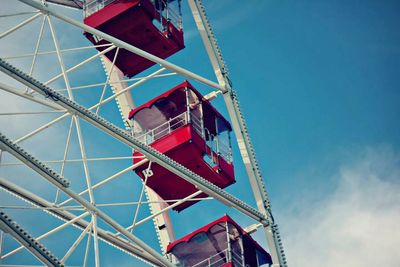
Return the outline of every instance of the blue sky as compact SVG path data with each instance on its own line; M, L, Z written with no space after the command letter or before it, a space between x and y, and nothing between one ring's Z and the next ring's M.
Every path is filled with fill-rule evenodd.
M400 245L400 229L396 223L400 218L400 129L399 125L400 105L400 34L398 30L400 2L396 1L280 1L254 0L242 2L230 0L212 1L208 0L204 3L230 72L230 77L238 94L272 202L273 213L281 229L289 265L294 266L357 266L400 265L400 258L394 249ZM200 40L196 34L193 22L185 0L183 6L186 48L172 57L171 61L208 78L215 79ZM215 202L203 202L179 214L172 214L178 237L192 231L227 212L245 226L253 222ZM237 149L235 153L237 182L227 190L254 205ZM136 103L140 104L178 83L181 78L169 80L165 83L149 83L148 87L132 92ZM61 39L70 46L88 43L79 32L72 35L60 32ZM92 155L105 155L115 144L110 143L100 150L95 142L87 142ZM114 106L106 106L101 115L120 124ZM83 94L77 99L88 106L95 100ZM213 102L226 115L221 98ZM254 236L264 244L262 231ZM124 221L123 212L115 211L119 220ZM81 82L89 76L78 75L76 81ZM98 68L86 70L93 74L102 70ZM207 92L206 86L198 85L200 91ZM128 153L126 149L118 148L121 154ZM105 257L104 262L111 264L110 258ZM120 164L114 168L122 168L127 165ZM148 236L144 231L137 235ZM111 174L112 170L100 169ZM114 186L122 191L119 183ZM69 15L80 16L69 11ZM39 73L44 76L51 74Z

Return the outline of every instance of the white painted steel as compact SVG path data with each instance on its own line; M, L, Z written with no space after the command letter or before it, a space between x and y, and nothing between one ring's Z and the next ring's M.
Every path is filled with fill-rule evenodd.
M91 228L91 222L81 233L79 236L72 245L61 260L65 265L65 263L83 239L89 232Z
M25 92L14 87L0 82L0 89L1 89L10 93L24 98L32 101L59 111L67 111L61 107L56 103L51 101L45 100L36 96L35 96L28 94Z
M145 77L133 84L127 87L121 91L116 94L115 94L96 104L89 108L89 110L92 110L113 100L121 94L122 94L142 84L166 69L162 68ZM16 140L14 142L19 143L37 134L53 125L58 122L66 118L71 114L67 113L45 124L40 127Z
M63 53L65 52L69 52L76 51L85 50L102 47L108 47L113 46L110 44L106 44L102 45L95 45L79 47L65 49L59 50ZM5 56L4 58L5 60L16 59L27 58L31 58L36 54L34 53L29 53L27 54L22 54L10 56ZM36 55L48 55L55 54L58 52L54 50L52 51L37 52Z
M36 207L41 208L45 211L51 215L64 221L72 220L77 217L73 214L63 209L55 209L55 206L51 203L21 187L8 181L4 179L0 179L0 187L8 192ZM153 257L140 248L124 239L119 238L102 229L98 228L98 232L100 239L110 245L115 247L124 252L128 254L136 257L140 257L146 261L155 265L158 261ZM76 227L83 230L90 224L84 220L80 220L73 225Z
M40 241L65 228L75 223L80 220L89 215L89 213L87 212L85 212L80 215L76 217L69 221L68 221L61 225L46 233L42 234L42 235L35 238L35 240ZM24 246L21 246L17 248L7 253L6 253L2 256L1 257L2 260L13 255L18 252L24 248Z
M111 46L86 59L80 63L68 69L67 70L63 69L62 73L59 74L50 79L43 84L46 84L47 85L53 82L62 77L64 77L65 79L66 74L67 74L75 70L83 65L92 61L103 55L108 52L116 48L114 47L116 46ZM57 50L57 55L61 57L61 53L59 49ZM72 89L70 87L68 88L67 86L67 90L68 90Z
M211 56L210 56L214 70L216 73L219 85L175 65L151 55L137 48L125 43L118 40L114 40L117 47L125 48L130 51L142 56L154 62L158 63L168 69L172 70L189 78L195 79L199 81L217 89L224 93L229 92L231 94L225 94L224 97L227 103L228 109L232 119L235 132L237 132L240 130L246 130L243 118L237 116L242 115L238 106L236 96L233 91L228 77L226 68L224 62L221 63L222 57L219 50L217 52L217 59L213 60ZM265 210L258 208L262 213L258 213L253 210L245 205L240 205L245 203L239 203L239 204L229 197L225 195L223 190L218 191L218 188L208 187L206 183L206 185L202 185L200 180L196 181L197 177L194 180L190 172L186 173L179 168L179 164L175 165L174 166L175 162L170 162L166 161L164 162L166 169L171 164L170 168L175 171L178 175L182 175L184 179L186 179L190 182L195 184L200 181L199 185L202 189L213 193L209 195L216 194L215 197L221 201L229 206L233 206L243 212L247 215L263 223L266 228L270 227L271 223L270 212L271 211L267 209L268 212L264 212ZM40 6L42 7L38 9L41 9L44 13L53 15L71 24L79 27L87 31L92 33L97 31L89 27L86 30L86 26L64 16L59 14L53 13L53 11L46 6L42 6L40 4L31 0L18 0L28 4L37 8ZM254 165L251 158L253 153L251 144L249 138L247 141L246 137L247 133L245 132L242 142L238 141L246 168L249 166L245 164L249 161L254 170L254 166L258 168L256 160ZM109 101L113 99L117 99L117 103L121 103L132 99L124 94L130 91L126 84L125 86L120 86L120 90L114 90L115 94ZM79 64L68 70L63 69L62 73L47 82L47 84L63 76L67 84L67 88L68 92L72 95L72 87L68 83L66 74L84 64L86 64L83 62ZM106 78L108 79L104 86L108 84L115 84L119 85L123 79L120 76L115 82L110 78ZM131 142L124 140L118 134L108 131L108 133L112 135L118 139L133 146ZM259 181L255 180L251 181L254 192L254 186L258 187L258 190L261 191ZM265 196L262 196L264 192L260 192L261 196L257 197L257 193L253 193L256 195L256 199L261 199L265 209ZM148 202L152 203L163 202L157 200L150 197ZM89 192L95 188L95 186L91 186L89 181L87 190ZM123 103L127 110L130 106L133 106L133 102L131 103ZM98 109L103 104L101 100L98 104L90 109L96 108ZM169 208L165 209L161 208L153 214L161 213ZM60 56L62 51L58 48L56 52L60 58ZM215 49L211 47L211 51L215 53L218 46L217 44ZM122 110L120 107L121 113L125 114L124 117L129 113L121 111L125 109L123 109ZM89 160L83 155L83 161L87 162ZM104 33L105 38L104 39L108 40L109 36ZM34 135L31 134L21 140L21 141ZM35 50L34 56L36 57L39 53ZM107 132L107 131L106 127L99 127ZM65 154L63 164L65 164L66 160ZM209 50L209 46L205 45L206 49ZM87 116L84 114L78 114L84 117ZM257 201L258 206L260 205L260 201L261 200ZM213 97L217 91L215 91L211 97ZM45 129L51 125L48 125L42 129ZM263 183L261 176L256 178L261 178L261 183ZM164 240L170 240L168 236ZM66 114L65 113L64 118L70 114ZM67 152L67 146L64 153L68 153ZM95 34L103 38L103 36L93 33ZM99 55L95 55L93 59L97 57ZM62 62L60 62L60 66L63 66ZM112 37L110 38L111 42L113 42ZM96 260L96 265L98 264L98 260ZM111 49L115 47L111 47L107 49ZM81 147L81 151L85 149ZM269 207L269 199L268 201L268 209ZM77 125L78 130L80 125ZM34 62L31 67L33 68ZM77 110L71 111L70 112L74 112ZM192 0L188 1L192 3ZM239 109L239 115L237 113ZM202 2L200 1L194 1L197 2ZM196 20L196 16L194 15L194 16ZM156 77L157 75L152 76ZM149 218L146 218L147 221ZM145 156L149 156L149 154Z
M19 24L0 34L0 39L1 39L12 33L22 27L28 24L34 20L43 15L39 12L33 16L25 20Z
M4 212L0 212L0 230L10 234L12 237L22 245L38 259L42 262L47 266L62 266L61 262L47 249L42 245L40 244L32 237L20 226L8 216Z
M60 183L60 179L57 173L53 170L47 166L40 162L31 155L24 151L17 145L11 141L6 137L0 133L0 149L7 151L15 157L24 162L33 170L39 174L44 178L57 187L72 198L83 206L89 211L95 214L112 227L116 230L121 233L130 240L137 244L138 246L158 260L161 266L173 266L162 256L157 252L150 247L140 239L133 235L123 227L105 213L103 212L94 205L71 190L67 188L64 184Z

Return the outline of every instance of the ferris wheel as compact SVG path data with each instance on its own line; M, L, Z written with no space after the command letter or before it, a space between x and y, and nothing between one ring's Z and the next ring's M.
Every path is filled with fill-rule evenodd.
M279 231L272 214L268 195L232 82L201 0L87 0L7 1L0 15L0 104L0 265L9 266L224 266L287 266ZM183 24L191 18L192 27L198 30L196 37L204 47L204 53L190 48L191 42L186 43ZM200 65L208 65L212 66L205 76L198 74ZM253 199L248 204L241 193L245 187ZM255 232L267 242L256 242L252 236ZM243 174L237 175L237 168L244 169ZM217 81L207 78L212 72ZM182 62L183 67L171 62Z

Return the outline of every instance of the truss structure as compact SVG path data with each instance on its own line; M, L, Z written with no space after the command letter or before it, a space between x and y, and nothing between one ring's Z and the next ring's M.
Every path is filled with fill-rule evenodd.
M197 201L201 191L209 196L195 206L232 210L250 224L249 231L254 232L262 228L273 260L273 266L287 266L277 225L274 220L268 195L233 85L201 0L188 0L188 4L217 79L217 82L151 54L80 22L83 2L62 0L52 1L19 0L18 4L1 14L0 35L0 87L4 104L0 112L0 211L0 264L11 265L87 266L113 265L112 258L116 256L123 262L135 266L146 264L158 266L174 266L173 260L164 255L166 246L175 239L174 221L184 222L185 214L170 214L169 210L185 201ZM140 98L139 92L161 85L172 84L184 78L208 88L207 98L212 99L221 94L233 127L239 151L249 180L240 182L252 189L254 201L248 204L234 191L221 189L165 155L133 138L129 130L128 112L135 106L132 96ZM146 182L137 178L132 170L144 165L150 170L152 163L156 163L196 186L199 191L183 199L171 200L175 204L169 205L146 186ZM110 61L103 55L113 49L117 58L119 49L125 49L158 64L144 72L142 77L126 78L114 65L115 61ZM85 31L110 42L102 52L98 52L82 37L78 37ZM6 217L5 211L33 232L29 236ZM132 150L139 151L143 156L138 163L132 164ZM50 248L54 256L44 249L44 245Z

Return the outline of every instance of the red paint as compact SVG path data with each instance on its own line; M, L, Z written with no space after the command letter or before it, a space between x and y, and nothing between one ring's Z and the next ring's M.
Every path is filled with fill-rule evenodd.
M216 170L203 160L206 145L204 141L193 129L191 125L187 125L158 140L151 144L152 147L164 154L221 188L224 188L234 183L235 181L233 173L233 164L227 163ZM165 200L182 199L198 191L192 184L157 164L153 163L151 167L154 176L149 177L146 184L155 191L161 198ZM180 204L172 209L180 212L198 201L191 201ZM143 170L147 169L147 163L134 171L144 180ZM141 153L135 152L132 156L141 156ZM206 197L207 195L203 193L196 197ZM140 162L140 159L134 159L134 163Z
M161 16L155 9L152 3L148 0L136 0L132 1L124 0L120 0L112 3L95 13L84 19L85 24L119 39L154 55L164 59L184 48L183 31L176 28L173 24L168 22L164 19L163 25L166 30L162 33L152 22ZM126 76L131 77L156 64L124 49L120 49L115 64ZM109 42L104 40L96 40L92 34L85 32L85 36L95 45L109 44ZM110 61L113 61L116 49L105 54ZM99 47L98 50L102 51L108 47Z
M208 145L201 135L193 128L192 124L184 125L150 144L151 147L164 154L176 161L220 188L224 188L235 183L234 172L234 167L232 163L227 161L222 157L213 152L212 157L217 164L210 165L204 159L204 155L210 155L210 149ZM203 114L204 127L208 129L209 133L213 135L217 134L216 124L215 121L223 122L225 131L231 131L231 127L228 121L187 81L186 81L142 105L132 110L129 114L129 119L134 121L149 130L161 125L151 124L159 117L166 116L159 123L165 122L183 112L186 112L186 94L184 89L189 89L201 102ZM147 185L151 188L164 200L169 200L182 199L198 191L198 189L189 182L157 164L153 163L151 167L153 174L147 181ZM174 108L172 112L168 109L163 109L160 103L164 100L174 102ZM181 211L197 202L189 201L172 208L177 211ZM143 171L148 167L148 163L134 170L144 181ZM137 157L144 156L140 153L135 151L134 156ZM203 192L198 198L207 196ZM134 159L134 163L138 162L142 159ZM155 110L161 113L150 113Z
M209 231L213 226L218 224L227 222L233 224L238 230L242 235L242 238L247 240L249 242L247 243L249 247L243 249L250 249L257 250L265 254L268 259L269 262L272 262L270 255L247 233L231 218L227 215L224 215L224 216L204 226L185 236L169 244L166 249L167 253L170 253L171 251L175 246L184 242L190 242L190 240L198 234L203 232L205 233ZM232 263L227 263L224 265L225 267L229 266L233 266ZM245 259L247 264L247 259ZM245 255L246 257L246 252Z

